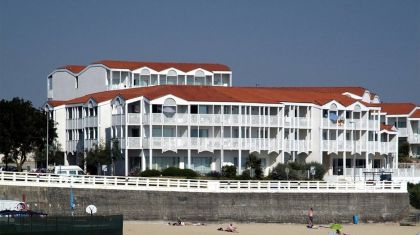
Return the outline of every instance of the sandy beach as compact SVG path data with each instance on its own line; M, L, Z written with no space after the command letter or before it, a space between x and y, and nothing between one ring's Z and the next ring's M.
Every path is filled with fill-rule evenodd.
M191 225L183 226L169 226L163 222L159 223L158 222L154 223L133 221L126 221L124 224L124 235L198 235L210 235L231 234L226 232L217 231L217 228L221 227L225 228L228 224L211 224L204 226L195 226ZM329 235L333 230L327 228L309 229L300 224L236 224L240 234L249 235L261 234L268 235L277 235L281 234L294 235L310 234L311 235ZM420 232L420 226L400 226L399 224L391 223L385 224L375 224L343 225L342 231L347 234L356 235L360 234L385 235L415 235Z

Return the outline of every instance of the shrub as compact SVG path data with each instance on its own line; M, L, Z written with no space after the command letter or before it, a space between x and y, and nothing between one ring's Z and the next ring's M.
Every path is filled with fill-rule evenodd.
M315 162L308 163L308 164L304 163L300 163L292 162L293 163L283 164L279 164L275 167L274 168L268 177L269 179L278 180L308 180L308 172L312 166L316 167L315 168L315 174L313 178L317 180L322 180L324 175L326 172L325 168L320 164ZM286 174L286 168L290 169L288 174ZM312 179L312 175L311 178L309 179Z
M308 170L310 170L311 166L314 166L315 168L315 172L314 179L319 180L323 180L323 178L326 172L326 170L322 164L315 162L311 162L307 164L306 163L307 169Z
M227 165L222 167L222 176L224 177L231 178L235 178L236 176L236 170L237 170L235 166L231 165Z
M408 183L408 188L410 203L410 205L417 209L420 209L420 184L414 184Z
M237 179L240 180L249 180L253 179L251 177L250 170L246 169L247 170L244 170L240 176L237 176Z
M220 178L222 175L220 172L216 171L211 171L207 173L206 176L209 177L216 178Z
M171 167L164 169L162 172L162 176L169 176L184 177L191 178L198 177L199 175L198 173L190 169L182 169L175 167Z
M161 172L158 170L150 170L148 169L146 170L142 172L141 172L140 176L145 177L157 177L161 176Z

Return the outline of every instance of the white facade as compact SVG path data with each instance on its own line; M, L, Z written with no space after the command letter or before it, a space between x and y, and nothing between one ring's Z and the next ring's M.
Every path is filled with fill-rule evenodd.
M78 88L65 90L62 86L68 83L69 77L60 77L62 72L58 70L52 73L52 89L48 92L54 100L68 100L56 105L49 105L58 124L58 140L64 148L69 161L79 154L83 155L88 150L100 142L107 142L115 138L119 140L124 158L118 173L128 175L132 169L162 169L172 166L191 169L204 173L215 170L220 171L223 165L235 165L239 173L244 170L247 157L252 153L256 154L261 160L265 175L279 163L293 161L322 163L328 169L329 175L346 175L349 168L396 168L398 161L398 134L396 129L381 128L381 108L376 104L380 98L363 89L356 95L353 88L340 88L339 91L330 92L329 88L317 88L302 90L298 88L221 88L219 95L210 86L232 86L232 73L228 71L207 71L199 68L186 72L173 68L157 71L144 67L128 70L114 69L95 64L86 67L78 73ZM275 99L264 93L273 91L281 95ZM191 86L178 85L200 85L198 90ZM178 86L161 86L164 83ZM133 87L145 87L139 91ZM106 91L101 93L89 94L97 91Z
M67 100L88 94L102 91L123 89L161 85L197 85L220 86L232 86L232 73L228 67L223 65L206 64L164 63L138 62L104 61L85 66L67 66L55 70L48 76L47 89L48 100ZM219 68L223 71L214 70L210 70L206 68ZM177 69L177 67L191 69L187 71ZM162 70L156 70L152 67L166 68ZM138 67L134 66L128 63L136 63ZM123 68L126 62L129 66ZM78 67L78 69L73 68Z

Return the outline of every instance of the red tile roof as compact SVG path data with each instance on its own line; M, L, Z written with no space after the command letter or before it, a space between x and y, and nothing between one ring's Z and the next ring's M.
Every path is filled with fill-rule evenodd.
M409 118L413 118L420 119L420 109L418 109L412 113L409 117Z
M335 100L345 106L352 104L357 101L343 95L339 92L326 92L315 89L309 89L304 92L299 88L281 87L277 88L251 87L224 87L208 86L168 85L156 86L116 90L100 92L87 95L70 100L65 103L69 104L86 103L91 97L98 103L112 99L118 95L122 96L126 100L138 97L143 96L151 100L170 94L189 101L220 102L232 102L255 103L278 103L283 102L306 103L311 103L323 105L333 100Z
M62 105L67 103L66 101L54 100L51 100L47 101L48 104L54 107Z
M183 63L161 62L140 62L128 61L106 60L101 60L103 61L98 61L91 64L101 64L110 68L115 69L123 69L134 70L143 67L147 67L157 71L161 71L166 69L173 68L180 70L184 72L188 72L200 68L209 71L231 71L229 67L225 65L221 64L201 63ZM58 68L61 69L66 69L74 73L78 73L82 71L86 66L78 65L68 65Z
M380 124L380 130L384 130L392 132L397 132L397 130L393 127L395 126L391 125Z
M382 103L377 105L380 106L382 111L385 112L389 115L408 115L416 106L415 104L411 103Z
M60 67L57 69L65 69L77 74L78 73L82 71L86 66L80 65L67 65L65 66Z
M175 68L184 72L188 72L196 69L201 68L208 71L230 71L230 68L227 66L222 64L200 63L184 63L162 62L137 62L127 61L105 60L104 60L93 63L94 64L102 64L110 68L121 69L125 69L134 70L143 67L147 67L157 71L160 71L171 68Z

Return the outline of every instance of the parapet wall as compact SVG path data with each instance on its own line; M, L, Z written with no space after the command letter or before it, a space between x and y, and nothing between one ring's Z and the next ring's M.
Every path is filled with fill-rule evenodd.
M76 206L76 214L84 214L87 205L94 204L98 209L98 214L106 215L113 214L123 214L125 220L155 220L174 221L179 215L184 221L199 222L234 221L238 222L285 223L306 223L306 214L309 207L314 207L314 223L351 222L353 214L358 214L361 221L383 222L388 221L398 221L408 213L409 202L408 193L215 193L121 190L93 189L85 189L73 188L74 197ZM26 195L27 202L32 210L42 209L51 215L69 214L70 188L9 186L0 185L0 200L22 200L22 194Z

